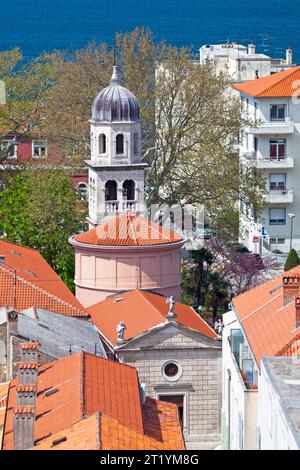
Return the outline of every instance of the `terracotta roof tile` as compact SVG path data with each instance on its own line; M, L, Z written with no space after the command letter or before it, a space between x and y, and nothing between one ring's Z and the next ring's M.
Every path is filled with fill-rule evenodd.
M33 450L101 450L184 450L185 447L178 416L178 411L176 405L147 398L144 408L145 433L141 433L127 427L111 417L97 413L76 423L70 427L44 440L37 445ZM56 441L57 445L53 445Z
M261 356L275 356L286 346L292 343L298 333L295 329L296 327L296 308L295 301L291 300L288 304L284 305L283 298L283 277L287 275L293 275L299 271L298 267L283 275L278 276L234 298L232 302L235 311L242 325L250 345L258 366L260 366Z
M30 342L30 341L28 342L20 343L20 348L23 350L38 350L40 346L41 345L37 342Z
M270 75L257 79L243 83L235 84L234 88L248 95L259 98L278 97L290 97L294 95L298 87L296 82L300 80L300 67L294 67L294 68Z
M13 408L13 414L34 414L34 410L35 411L33 406L18 406Z
M75 241L87 244L109 246L136 246L163 245L183 241L182 237L176 233L149 220L137 215L121 214L109 218L99 226L73 237Z
M21 369L38 369L38 364L34 362L27 362L29 363L23 362L19 362L18 364L18 368Z
M116 326L120 321L124 321L126 325L125 339L128 340L148 330L165 322L169 307L166 303L166 298L158 294L140 290L134 290L123 293L120 293L90 307L87 310L91 317L93 322L97 327L112 344L116 344ZM217 335L201 317L190 307L179 302L175 302L176 321L182 325L191 328L212 339L217 339ZM122 299L118 301L115 300Z
M5 257L5 263L0 265L0 306L10 306L19 311L29 308L33 306L48 309L58 313L74 316L86 317L87 314L81 305L69 289L38 252L32 249L10 243L0 239L0 255Z
M139 391L137 372L135 368L86 353L81 352L63 358L40 367L38 378L38 393L36 410L35 441L39 441L81 420L84 415L90 415L98 411L118 420L121 424L131 427L139 432L143 432L143 422ZM19 380L14 379L10 384L7 407L7 415L4 432L3 449L12 449L13 445L12 424L12 411L16 404L16 389ZM55 393L49 395L44 392L54 388L58 389Z

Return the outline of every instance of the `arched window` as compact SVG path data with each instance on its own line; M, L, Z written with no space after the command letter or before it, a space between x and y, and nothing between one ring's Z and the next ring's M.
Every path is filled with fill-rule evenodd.
M100 134L99 137L99 154L103 154L106 153L106 136L104 134Z
M116 137L116 154L124 154L124 138L123 134L118 134Z
M138 154L139 152L139 135L140 134L136 133L134 135L134 154Z
M135 182L132 180L125 180L123 184L123 198L127 200L128 201L134 201L135 199Z
M106 182L105 187L105 200L108 201L116 201L117 199L117 185L116 181L112 180L110 180Z

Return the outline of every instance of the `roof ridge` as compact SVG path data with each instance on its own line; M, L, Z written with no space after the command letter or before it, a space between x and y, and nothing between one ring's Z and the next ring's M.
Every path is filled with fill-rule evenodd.
M16 269L10 266L1 264L3 265L0 265L0 269L5 271L15 276L18 280L24 284L28 285L35 290L46 295L47 296L61 304L69 307L75 311L79 313L84 313L87 318L89 316L85 310L82 310L78 307L67 302L59 297L56 296L48 291L47 291L25 279L23 277L16 273Z
M277 81L271 85L266 87L263 91L258 94L257 97L259 97L267 91L269 91L276 87L281 83L288 78L293 76L294 74L300 70L300 66L298 66L296 67L286 71L282 71L282 73L287 72L284 76Z
M29 250L35 253L40 256L43 260L45 260L44 258L38 250L34 248L22 245L22 244L15 243L5 239L1 238L0 241L0 246L2 241L3 242L26 250Z
M136 289L139 294L144 298L147 303L151 305L152 309L157 313L158 313L160 317L164 320L166 320L166 318L163 314L152 302L152 301L145 296L146 293L142 290ZM151 294L154 295L156 294Z

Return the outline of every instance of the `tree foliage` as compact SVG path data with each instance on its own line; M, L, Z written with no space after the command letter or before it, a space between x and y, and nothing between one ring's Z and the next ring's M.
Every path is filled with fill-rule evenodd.
M86 215L80 203L79 197L73 189L70 177L59 171L52 170L45 172L22 172L16 177L10 177L7 182L6 187L0 191L0 230L9 241L37 249L66 283L69 287L73 288L74 270L74 256L73 249L68 242L68 237L84 228Z
M284 267L284 270L287 271L296 267L299 266L300 262L298 255L295 249L292 249L289 254Z

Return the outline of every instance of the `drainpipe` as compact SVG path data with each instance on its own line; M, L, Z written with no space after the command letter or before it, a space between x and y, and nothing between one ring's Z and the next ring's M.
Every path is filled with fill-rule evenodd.
M231 432L231 370L229 369L227 369L228 379L228 433L227 446L227 450L230 450L231 444L230 436Z

